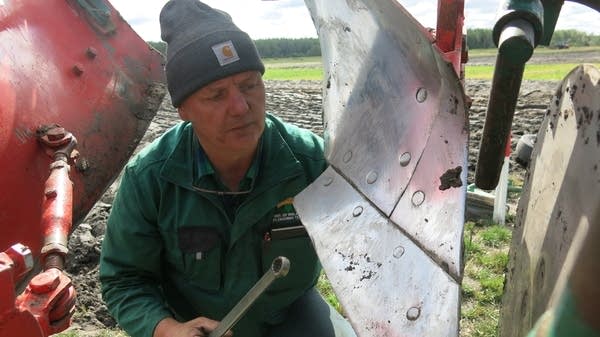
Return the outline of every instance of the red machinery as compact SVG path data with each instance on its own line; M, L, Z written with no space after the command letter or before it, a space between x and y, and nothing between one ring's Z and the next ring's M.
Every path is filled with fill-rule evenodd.
M161 56L139 38L108 2L99 0L51 0L45 1L7 0L0 3L0 159L3 163L0 185L3 192L0 197L0 336L46 336L63 330L68 326L74 299L74 291L69 278L61 272L67 250L67 239L73 224L79 222L118 174L144 133L165 94ZM17 297L18 287L26 290Z

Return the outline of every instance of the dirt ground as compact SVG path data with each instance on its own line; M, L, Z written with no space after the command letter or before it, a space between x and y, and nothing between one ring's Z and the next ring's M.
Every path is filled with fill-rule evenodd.
M116 182L109 189L71 236L69 247L70 251L67 271L71 276L78 292L77 305L73 328L78 330L87 331L116 327L116 323L111 317L101 299L98 277L98 265L101 244L108 216L117 186ZM267 109L284 119L322 134L321 113L321 83L308 81L296 82L272 81L267 83ZM545 113L547 105L557 84L553 82L527 82L523 83L514 121L513 135L513 149L520 135L537 132ZM469 154L469 183L472 182L476 159L490 87L489 81L468 81L466 85L467 94L473 99L470 115L471 135ZM178 122L178 117L167 96L159 112L152 122L138 149L144 146ZM522 176L524 171L512 161L512 174Z
M554 52L539 52L535 50L531 58L528 62L528 64L538 64L561 63L578 63L582 62L593 63L600 63L600 54L596 51L566 50L562 50ZM476 57L470 57L469 62L470 65L493 65L495 62L496 56L478 56Z

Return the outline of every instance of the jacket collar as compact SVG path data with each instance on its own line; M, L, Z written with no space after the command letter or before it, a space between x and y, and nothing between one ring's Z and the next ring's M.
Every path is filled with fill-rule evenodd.
M302 174L303 170L301 165L284 139L271 120L271 116L267 114L263 136L262 160L259 166L258 175L255 182L255 189L251 194L251 196L259 194L283 181ZM187 122L182 126L182 130L171 153L166 160L161 170L161 178L180 186L189 189L193 189L193 185L195 174L195 169L194 164L197 147L197 141L191 123Z

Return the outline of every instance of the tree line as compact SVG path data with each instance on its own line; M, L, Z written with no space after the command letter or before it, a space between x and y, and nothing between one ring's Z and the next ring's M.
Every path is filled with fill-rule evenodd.
M319 40L315 38L300 38L296 39L278 38L273 39L259 39L254 41L261 57L266 58L304 57L313 56L321 56ZM147 42L155 49L162 53L161 54L166 55L166 44L162 41L157 42L151 41Z
M572 46L600 46L600 35L591 34L573 29L567 30L559 30L555 31L549 44L550 49L556 47L560 48ZM492 29L467 29L467 45L469 49L481 49L494 48L496 47L493 41L492 33Z
M260 55L265 58L305 57L321 55L319 40L316 38L301 38L297 39L278 38L274 39L262 39L254 40ZM591 34L576 30L559 30L555 31L549 46L562 48L572 46L600 46L600 35ZM492 29L485 29L477 28L475 29L468 29L466 40L469 49L480 49L495 48L492 36ZM147 42L164 55L166 55L166 45L163 41L155 42Z

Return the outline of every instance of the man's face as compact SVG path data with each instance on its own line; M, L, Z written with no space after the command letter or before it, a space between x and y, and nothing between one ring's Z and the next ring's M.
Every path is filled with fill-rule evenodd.
M260 71L246 71L218 80L203 87L184 100L179 109L180 117L184 120L192 122L193 127L204 149L209 152L214 151L233 153L246 154L255 150L265 126L265 90Z

